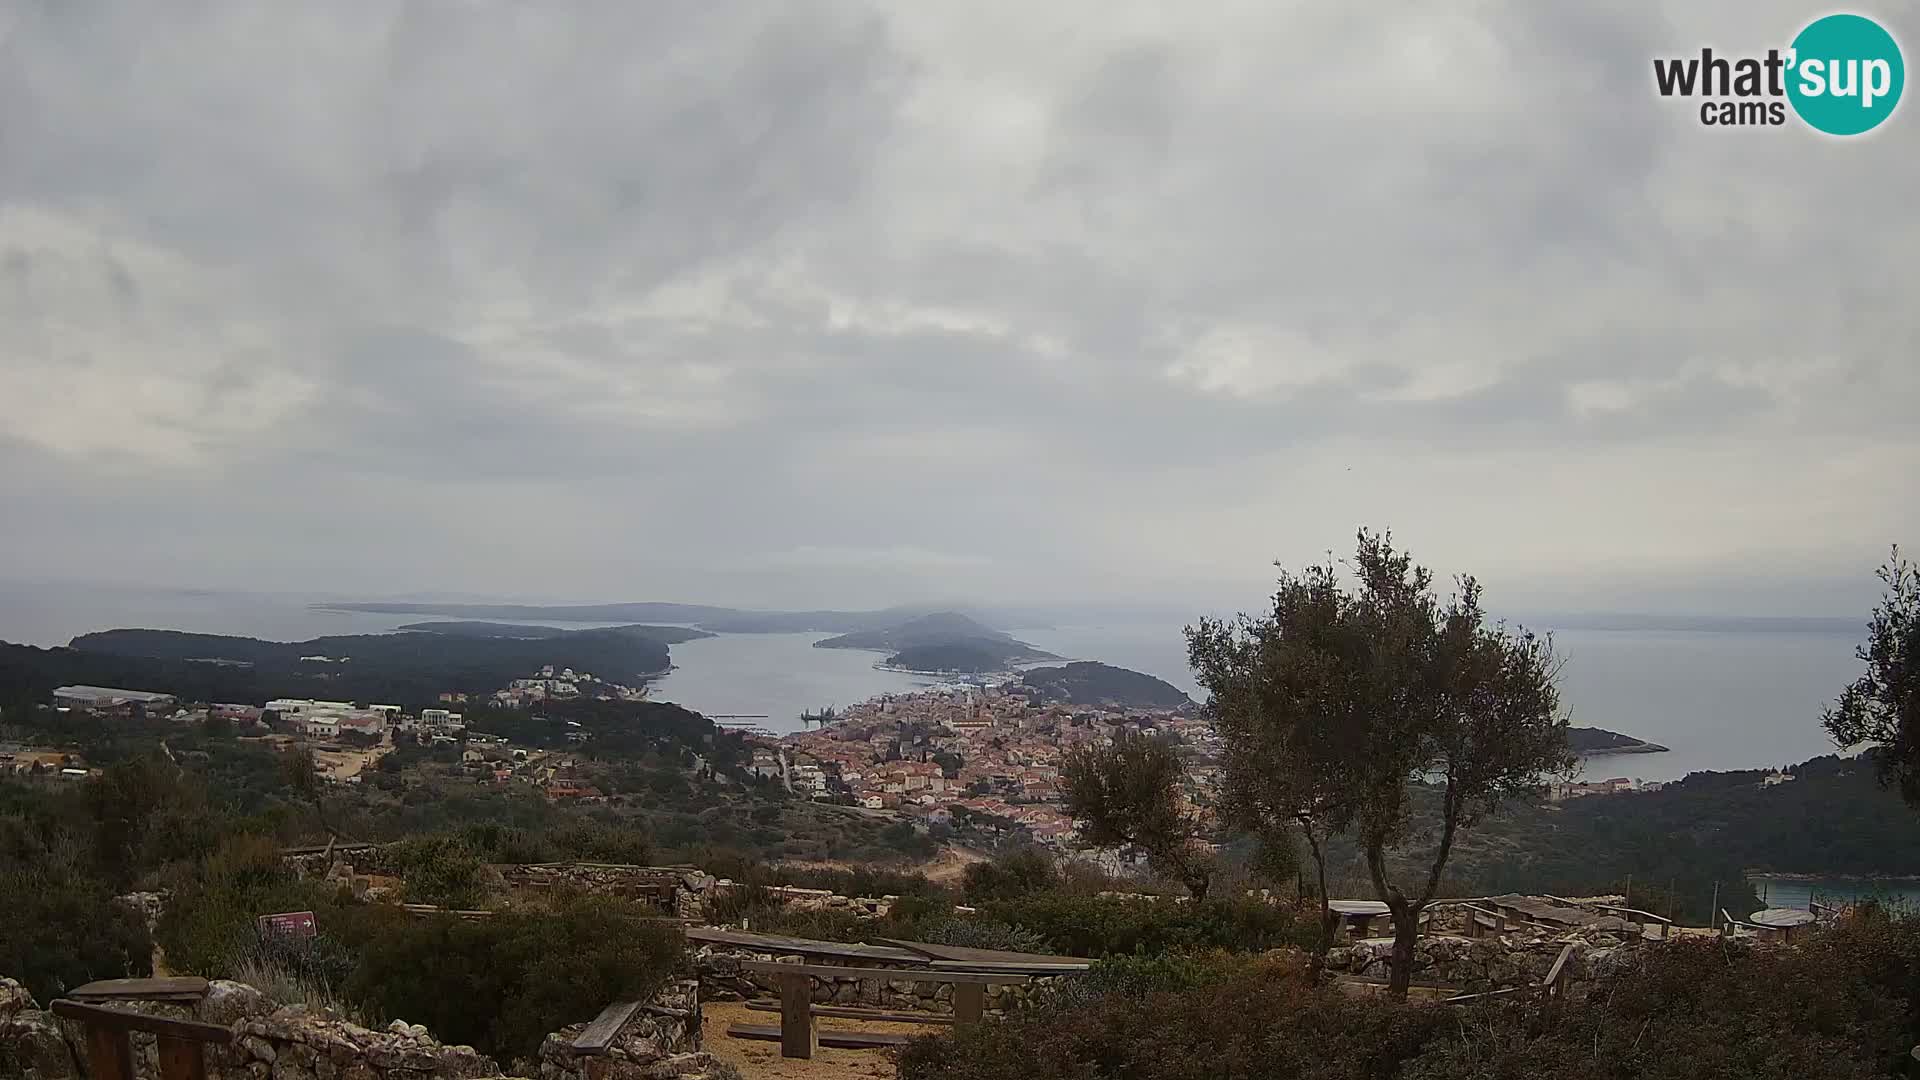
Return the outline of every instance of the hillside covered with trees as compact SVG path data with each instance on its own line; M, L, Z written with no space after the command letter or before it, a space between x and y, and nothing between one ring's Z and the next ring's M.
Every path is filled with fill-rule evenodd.
M1076 705L1150 709L1177 709L1194 704L1187 694L1166 681L1140 672L1092 661L1076 661L1060 666L1033 668L1023 674L1022 683L1038 692L1042 701Z
M547 665L590 673L607 681L636 686L669 667L669 644L642 628L568 631L540 638L513 638L415 632L325 637L298 642L276 642L244 637L136 629L112 630L78 636L66 649L0 644L0 702L42 702L55 686L78 683L161 691L186 700L256 702L287 696L386 702L410 707L434 702L442 691L486 694Z

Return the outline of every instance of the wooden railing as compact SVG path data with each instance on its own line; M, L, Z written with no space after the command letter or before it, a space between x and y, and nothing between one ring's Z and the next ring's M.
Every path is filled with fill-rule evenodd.
M1765 933L1765 929L1753 923L1736 919L1723 907L1719 910L1722 921L1720 929L1720 937L1726 938L1742 931L1747 931L1757 934Z
M130 1034L137 1031L155 1035L160 1080L206 1080L205 1045L227 1045L233 1036L228 1028L203 1022L165 1018L60 999L51 1002L52 1013L83 1025L86 1034L88 1069L91 1080L136 1080Z
M1620 916L1640 926L1644 926L1650 923L1659 927L1658 940L1665 940L1670 936L1673 923L1671 919L1646 911L1606 904L1593 904L1596 909Z

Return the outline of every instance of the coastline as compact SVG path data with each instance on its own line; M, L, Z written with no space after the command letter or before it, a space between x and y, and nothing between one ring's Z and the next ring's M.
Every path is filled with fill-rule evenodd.
M1744 876L1753 881L1783 881L1798 882L1821 881L1871 882L1902 882L1920 884L1920 874L1854 874L1832 873L1768 872L1747 871Z
M1017 677L1017 673L1004 671L988 672L939 671L908 668L890 665L883 660L871 665L874 670L917 677L935 679L958 679L988 681L1006 681Z
M1622 755L1663 753L1670 752L1670 748L1657 744L1643 742L1632 746L1606 747L1581 752L1576 755L1583 758Z

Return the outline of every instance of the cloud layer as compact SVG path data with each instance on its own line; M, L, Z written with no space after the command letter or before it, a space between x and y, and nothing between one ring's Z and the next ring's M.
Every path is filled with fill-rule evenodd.
M1476 571L1513 605L1849 610L1888 541L1920 536L1920 383L1914 115L1853 143L1790 129L1713 130L1651 90L1651 57L1782 45L1810 14L1783 1L1586 5L1504 0L1449 13L1424 4L909 4L649 3L327 5L0 3L0 555L12 575L356 592L437 590L798 605L913 601L1257 603L1274 558L1293 564L1346 544L1355 524L1389 525L1438 568Z

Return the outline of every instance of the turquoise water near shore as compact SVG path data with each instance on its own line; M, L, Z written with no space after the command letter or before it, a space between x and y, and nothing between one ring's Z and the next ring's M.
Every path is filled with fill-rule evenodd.
M1812 898L1831 904L1850 903L1873 899L1920 913L1920 878L1888 879L1794 879L1757 876L1750 879L1756 892L1767 906L1807 909Z

